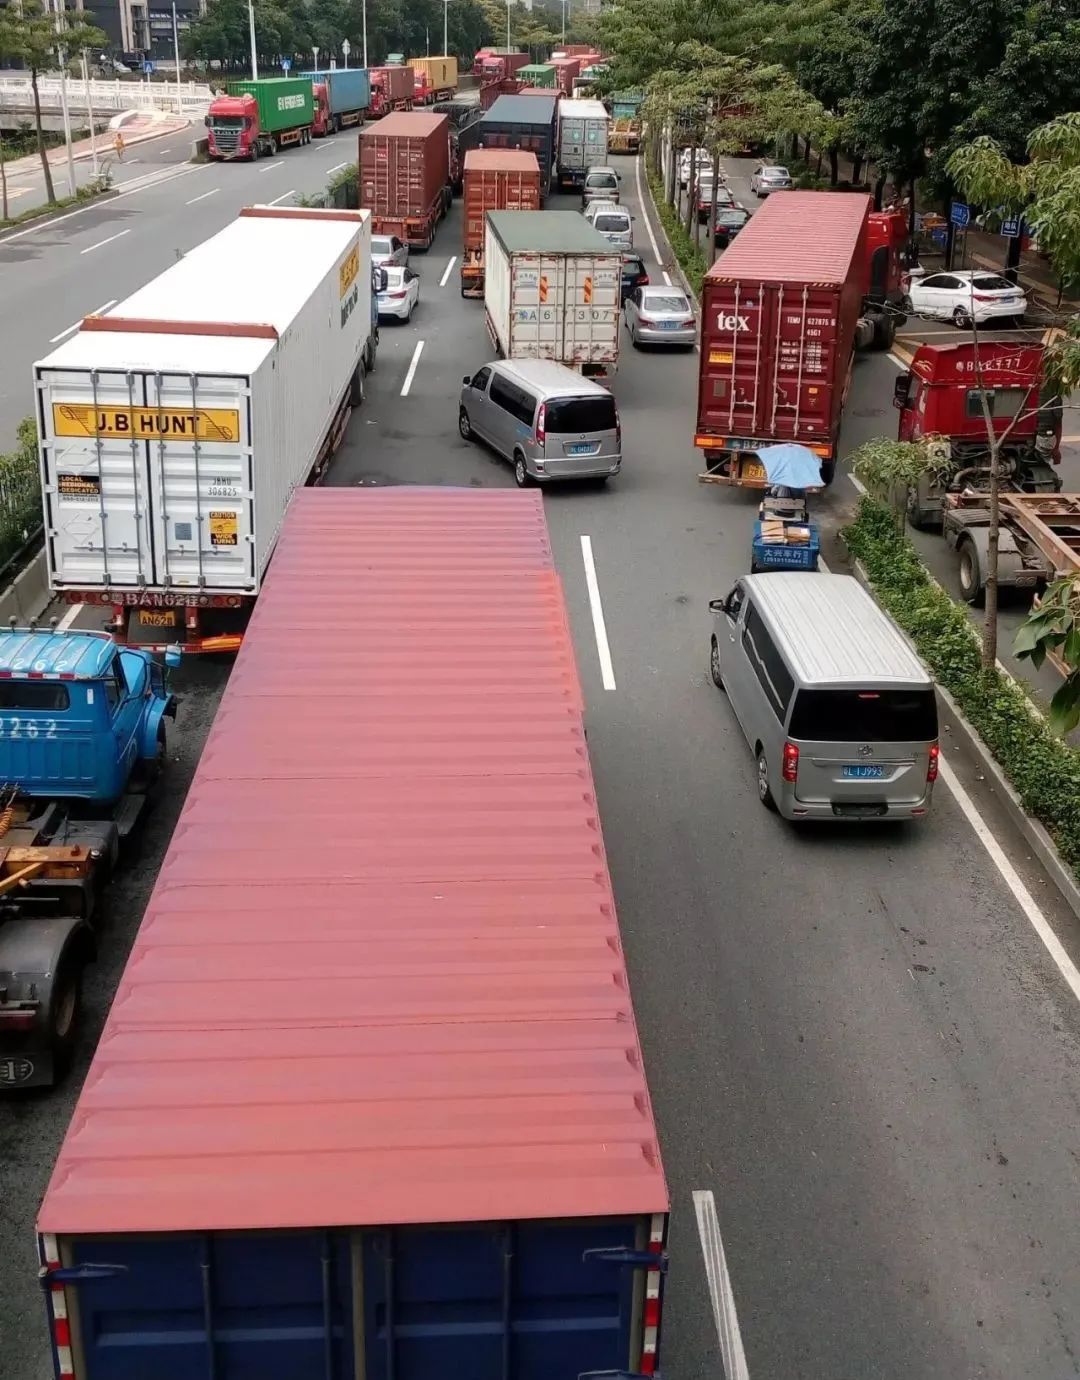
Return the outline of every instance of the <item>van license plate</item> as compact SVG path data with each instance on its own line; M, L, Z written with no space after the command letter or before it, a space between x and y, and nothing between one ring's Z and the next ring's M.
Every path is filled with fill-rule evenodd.
M845 765L842 770L843 777L851 779L879 779L884 776L884 765L857 764L859 765Z
M140 626L158 628L172 628L176 626L177 618L175 610L162 611L138 610L138 621Z
M589 455L594 453L597 448L594 443L577 443L566 446L567 453L571 455Z

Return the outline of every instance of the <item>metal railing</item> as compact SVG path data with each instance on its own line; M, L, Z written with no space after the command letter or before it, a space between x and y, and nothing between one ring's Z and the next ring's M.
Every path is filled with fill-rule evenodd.
M210 87L206 84L189 82L152 83L115 80L92 80L85 82L77 78L69 78L67 84L68 106L73 111L110 111L153 110L191 115L204 114L212 98ZM9 71L0 77L0 107L33 109L33 95L29 75ZM59 76L40 76L37 82L42 105L51 109L59 107L61 82Z

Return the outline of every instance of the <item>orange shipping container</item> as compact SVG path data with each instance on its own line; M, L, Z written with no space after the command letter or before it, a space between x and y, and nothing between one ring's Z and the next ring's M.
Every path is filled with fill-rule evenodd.
M423 248L430 245L436 225L449 202L449 121L445 115L414 112L392 114L363 130L359 140L360 206L372 210L374 233L395 234L412 245Z
M474 149L467 152L465 157L463 183L464 223L464 248L461 265L461 292L464 297L482 297L484 285L484 254L486 213L493 210L539 210L541 205L541 173L536 155L530 152L498 149Z

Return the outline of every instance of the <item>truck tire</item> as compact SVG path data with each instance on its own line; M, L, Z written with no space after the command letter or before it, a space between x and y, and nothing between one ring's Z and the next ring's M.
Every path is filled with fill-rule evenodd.
M925 477L913 487L909 487L905 501L906 520L911 527L920 531L942 528L943 516L941 506L935 506L930 502Z
M350 380L349 401L352 408L358 408L363 404L365 393L365 386L364 382L365 370L362 360L356 367Z
M251 149L250 160L253 163L258 161L260 154L258 141L256 140Z
M891 349L896 337L896 320L891 316L884 313L875 318L873 349L887 351Z
M821 476L823 485L827 487L831 485L834 479L835 473L835 460L823 460L821 463Z
M973 607L981 608L985 602L985 571L983 557L977 543L969 536L964 536L957 547L958 563L958 574L962 597Z

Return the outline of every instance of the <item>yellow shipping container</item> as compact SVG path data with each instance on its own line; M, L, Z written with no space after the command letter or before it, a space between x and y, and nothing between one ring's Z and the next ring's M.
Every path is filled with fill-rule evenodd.
M434 91L456 90L458 83L458 68L456 56L436 56L410 59L409 64L416 73L426 75L428 84Z

